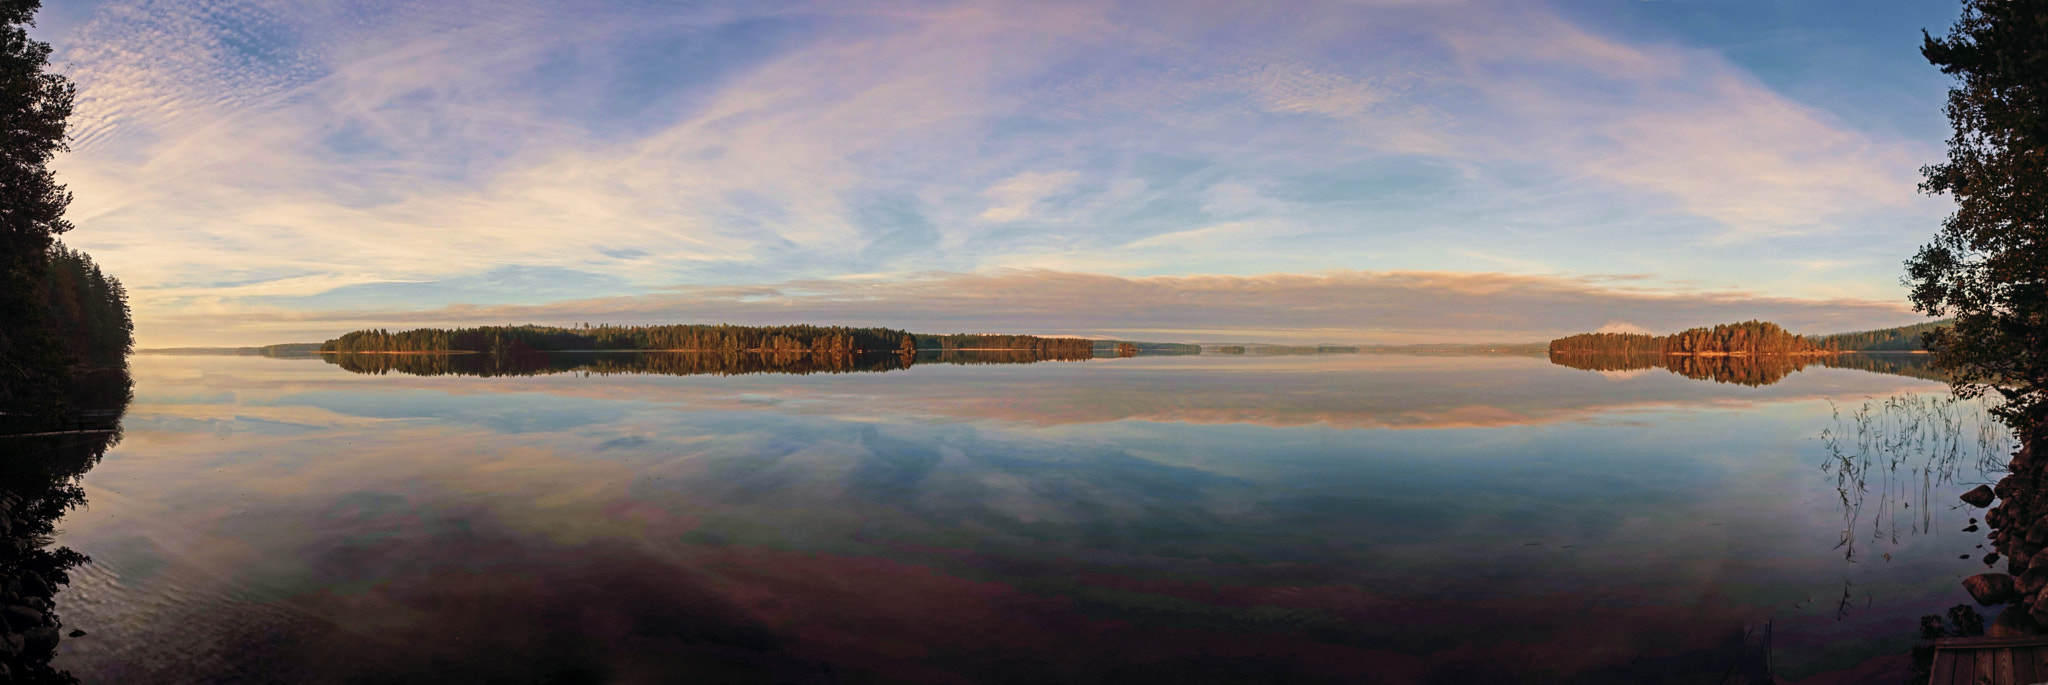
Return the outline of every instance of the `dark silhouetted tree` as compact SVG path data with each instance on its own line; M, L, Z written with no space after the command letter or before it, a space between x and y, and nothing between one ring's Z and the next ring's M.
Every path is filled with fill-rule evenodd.
M1923 56L1958 81L1949 92L1946 111L1953 128L1946 162L1925 167L1922 191L1953 196L1958 205L1934 239L1906 263L1912 303L1919 310L1935 316L1954 316L1954 325L1928 333L1924 340L1938 364L1950 371L1952 388L1965 398L1995 391L2005 400L1995 411L2026 438L2038 439L2048 406L2043 394L2048 388L2048 0L1965 0L1962 16L1943 39L1924 35Z
M74 88L67 78L47 72L50 45L29 39L27 31L40 4L39 0L0 0L0 323L0 406L20 409L23 404L58 395L67 372L57 338L46 324L47 303L42 291L53 238L71 227L62 217L70 198L47 164L54 155L65 149L65 123L73 108Z

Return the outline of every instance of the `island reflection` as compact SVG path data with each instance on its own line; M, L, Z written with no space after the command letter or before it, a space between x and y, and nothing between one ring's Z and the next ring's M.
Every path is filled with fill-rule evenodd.
M1776 620L1779 672L1802 676L1854 667L1864 655L1827 649L1846 640L1880 640L1952 592L1949 539L1923 536L1882 548L1898 562L1842 565L1834 490L1813 475L1825 402L1938 384L1843 370L1814 370L1767 389L1695 382L1658 373L1622 379L1561 369L1534 358L1337 355L1256 359L1197 356L1047 365L924 365L888 374L463 378L346 374L327 364L251 357L141 357L125 455L94 470L88 485L97 505L68 519L65 543L93 554L71 622L112 638L67 641L58 663L89 679L147 681L195 671L385 681L663 681L845 682L844 672L903 682L1240 682L1266 672L1297 682L1374 682L1394 673L1414 682L1647 682L1726 670L1743 627ZM1889 589L1874 608L1848 617L1799 603L1842 587ZM1950 513L1926 507L1938 531L1956 527Z
M1051 361L1086 361L1094 355L1024 350L993 350L965 351L949 350L908 353L720 352L538 352L499 354L477 353L425 353L403 354L377 353L332 353L320 355L323 360L355 373L380 375L395 372L419 376L453 375L482 377L531 376L567 373L601 374L713 375L724 376L767 373L801 375L828 373L883 372L906 369L917 364L1026 364Z
M1552 353L1549 357L1553 364L1581 370L1604 372L1630 372L1661 368L1690 379L1758 387L1779 383L1791 375L1811 366L1857 370L1946 382L1946 375L1931 366L1929 356L1924 354L1860 353L1824 355L1784 355L1780 354L1705 356L1660 354Z

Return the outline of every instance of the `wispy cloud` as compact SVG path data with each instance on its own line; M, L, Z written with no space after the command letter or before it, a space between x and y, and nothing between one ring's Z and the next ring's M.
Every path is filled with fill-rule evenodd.
M379 291L392 311L518 300L526 285L487 277L506 269L553 275L627 299L669 284L825 283L863 274L1051 269L1123 276L1305 272L1365 268L1420 272L1502 267L1524 273L1647 271L1663 284L1702 278L1799 297L1896 295L1891 256L1830 254L1840 269L1775 269L1742 250L1840 250L1819 236L1856 225L1866 246L1910 245L1937 210L1913 197L1911 174L1930 146L1866 133L1772 91L1715 53L1595 34L1537 6L1509 3L1291 3L1283 13L1242 5L1072 2L802 3L633 8L555 3L273 2L262 0L113 0L54 40L82 91L75 149L59 166L77 196L73 242L128 282L145 321L189 321L260 305L304 311L355 309ZM478 285L440 290L399 286L456 281ZM146 344L169 329L145 322Z

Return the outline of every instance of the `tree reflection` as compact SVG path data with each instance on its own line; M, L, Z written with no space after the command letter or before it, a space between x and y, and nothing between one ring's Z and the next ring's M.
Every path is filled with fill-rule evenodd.
M43 413L0 411L0 473L0 674L11 677L10 682L76 683L76 678L49 665L64 628L55 605L57 589L70 583L69 572L88 559L67 547L52 547L56 522L66 513L85 504L82 479L121 439L120 421L129 402L132 383L126 364L76 365L68 373L66 412L53 416Z
M1549 358L1554 364L1587 371L1611 372L1661 368L1691 379L1758 387L1778 383L1810 366L1850 369L1942 381L1947 377L1930 365L1927 354L1746 355L1695 356L1691 355L1572 353L1552 353Z
M1018 350L966 351L922 351L913 355L897 353L626 352L622 353L399 353L330 353L321 355L324 360L352 372L366 374L400 373L424 376L456 375L485 377L550 375L561 373L691 375L735 375L768 373L802 375L825 373L883 372L906 369L917 364L1024 364L1052 361L1084 361L1094 358L1089 352L1062 353Z

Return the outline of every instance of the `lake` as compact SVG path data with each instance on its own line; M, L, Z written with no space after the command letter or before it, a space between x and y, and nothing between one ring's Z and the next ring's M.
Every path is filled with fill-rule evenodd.
M1958 581L1985 568L1958 493L1995 478L2005 445L1975 405L1948 403L1944 385L1926 378L1816 365L1758 376L1624 365L1569 367L1536 357L1339 354L1263 357L1207 354L1025 363L858 364L727 375L696 363L574 359L463 369L480 361L351 361L218 356L136 356L123 438L82 480L88 504L65 517L57 541L92 557L55 601L68 630L54 663L88 682L1714 682L1765 663L1785 682L1856 682L1902 676L1920 617L1968 600Z

